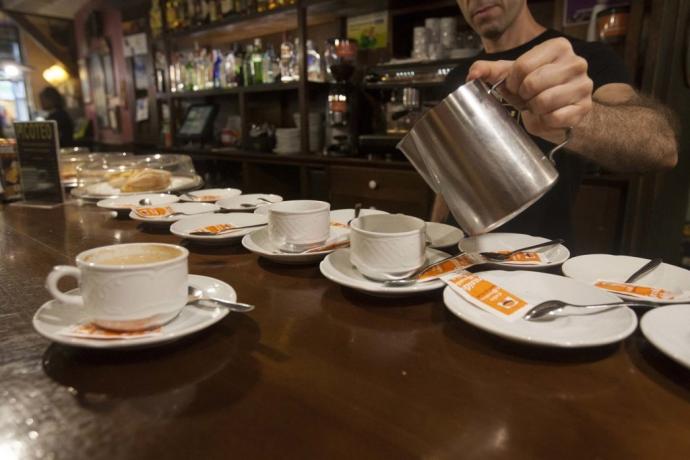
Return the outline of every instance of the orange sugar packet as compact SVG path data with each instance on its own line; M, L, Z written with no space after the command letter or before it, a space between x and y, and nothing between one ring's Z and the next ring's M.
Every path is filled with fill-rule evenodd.
M331 227L336 228L348 228L350 227L346 224L339 222L335 221L331 221L330 224Z
M502 262L507 262L511 263L529 265L537 265L542 264L548 262L543 254L536 252L520 252L513 254L507 259ZM507 254L513 251L508 251L508 250L496 251L501 254Z
M135 214L140 217L145 218L165 217L170 215L174 212L172 208L168 207L141 207L134 209Z
M204 233L208 232L209 233L217 234L231 230L236 228L236 226L229 224L217 224L215 225L211 225L201 228L195 230L190 233L194 233L199 232Z
M656 300L672 300L677 299L680 297L690 297L690 293L682 292L676 292L654 287L602 280L598 280L595 284L596 287L606 290L615 294L623 294L631 296Z
M525 300L476 274L464 271L456 274L445 276L443 279L451 288L455 292L467 301L487 312L499 317L511 321L519 320L523 315L518 313L525 312L533 306Z
M59 333L63 335L74 337L83 338L107 340L132 339L153 336L157 335L161 333L161 327L150 328L148 329L132 331L116 331L102 328L95 324L90 323L75 324L62 329Z
M477 254L473 253L465 253L431 266L417 276L418 281L430 281L439 278L444 275L462 270L484 262L483 258Z
M221 199L221 197L216 195L200 195L196 196L192 196L193 200L193 201L206 202L213 202L217 201Z

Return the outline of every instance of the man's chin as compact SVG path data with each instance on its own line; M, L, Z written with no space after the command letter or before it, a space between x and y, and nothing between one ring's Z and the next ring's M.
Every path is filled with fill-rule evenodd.
M503 34L504 30L496 24L486 24L479 27L479 35L483 38L490 39L488 40L493 40L497 39Z

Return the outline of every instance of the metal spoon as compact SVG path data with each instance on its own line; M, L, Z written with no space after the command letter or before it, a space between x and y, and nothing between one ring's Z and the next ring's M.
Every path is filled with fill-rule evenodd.
M139 204L143 206L148 206L152 205L152 201L148 198L141 198L143 199L139 200Z
M240 206L242 207L253 208L257 207L262 204L260 203L241 203ZM258 197L257 200L265 202L267 204L273 204L274 202L270 200L266 199L262 197Z
M217 298L205 296L204 291L189 284L188 289L188 303L195 303L201 301L209 301L236 312L248 312L254 309L254 305L243 303L233 302Z
M350 226L351 222L359 217L362 207L362 203L356 203L354 209L354 217L347 222L347 225Z
M624 283L632 283L634 282L646 274L650 272L660 265L664 261L660 258L656 258L651 260L640 268L640 269L633 273L629 278L624 281Z
M508 253L488 252L480 252L485 257L497 261L502 261L507 260L513 255L517 253L522 252L529 250L536 249L559 244L561 244L565 241L562 239L555 239L549 241L517 249L512 251Z
M569 316L561 314L564 308L569 307L597 313L626 306L632 308L652 308L665 305L669 305L669 303L646 301L642 300L628 301L620 301L608 303L594 304L585 305L579 304L574 304L558 300L547 300L535 306L524 315L523 319L531 321L540 321L551 320L560 316Z
M406 278L392 279L383 281L383 285L386 287L403 287L408 286L414 284L418 282L417 276L433 266L454 258L459 256L456 254L428 264L417 270L413 273L405 277Z

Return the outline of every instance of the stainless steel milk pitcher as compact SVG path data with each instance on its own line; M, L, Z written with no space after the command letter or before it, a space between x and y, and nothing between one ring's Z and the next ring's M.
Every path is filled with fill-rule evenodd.
M490 88L481 80L473 80L460 87L422 117L401 141L398 146L433 190L443 196L451 212L464 231L471 235L480 234L493 230L522 212L547 192L557 182L558 174L552 162L541 151L529 135L510 115L493 94L495 87ZM552 150L549 156L568 142L569 130L565 142Z

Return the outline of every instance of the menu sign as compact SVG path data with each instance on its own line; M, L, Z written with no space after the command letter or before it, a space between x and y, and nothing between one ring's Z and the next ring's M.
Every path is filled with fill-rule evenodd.
M59 151L57 125L55 121L42 121L40 122L18 122L14 124L21 183L24 200L27 204L44 205L59 204L64 201L64 197L60 177L58 155Z

